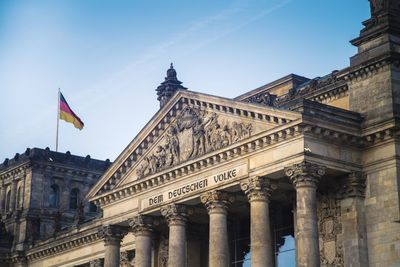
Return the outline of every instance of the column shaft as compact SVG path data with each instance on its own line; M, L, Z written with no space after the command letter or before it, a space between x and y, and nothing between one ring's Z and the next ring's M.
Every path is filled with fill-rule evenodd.
M136 244L135 253L135 266L150 267L151 267L151 258L152 244L152 240L151 235L139 233L135 233L135 246Z
M209 243L209 267L225 267L230 266L229 253L228 241L227 220L227 214L222 212L211 212L210 215L210 220Z
M319 240L317 214L317 206L316 191L319 180L325 173L325 167L324 167L304 161L304 162L285 168L285 172L292 182L296 190L296 230L295 234L296 242L296 262L298 267L320 267Z
M228 239L227 220L228 206L234 201L234 197L226 192L216 191L212 191L201 195L201 201L206 207L208 211L210 219L209 232L209 267L226 267L230 266L230 260Z
M120 242L118 241L109 242L111 241L105 243L105 254L104 267L119 267L120 265Z
M250 224L251 228L251 266L258 267L265 267L274 266L274 251L270 224L269 211L269 206L268 202L264 201L254 201L250 202L251 214Z
M169 250L168 267L182 267L186 266L187 259L186 254L186 229L185 225L182 225L177 224L173 225L169 225Z
M317 220L316 197L316 189L309 187L301 187L296 190L297 199L296 202L297 206L296 213L296 237L298 246L296 249L297 267L307 267L320 266L319 244L319 240Z

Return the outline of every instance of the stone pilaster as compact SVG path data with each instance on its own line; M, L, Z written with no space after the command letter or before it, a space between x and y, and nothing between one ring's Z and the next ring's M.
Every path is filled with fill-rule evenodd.
M105 247L105 254L104 267L120 267L120 244L123 238L128 232L126 228L120 226L114 225L105 226L99 230L99 236L104 239Z
M153 221L151 217L139 215L130 220L129 224L131 228L131 230L135 236L135 244L136 248L135 253L135 266L151 267L152 257L152 249L153 227Z
M0 185L0 214L4 214L5 210L5 202L6 192L6 188L4 183L3 181Z
M320 266L319 244L319 240L317 218L317 206L316 193L317 185L320 179L325 173L325 167L314 164L304 161L304 162L285 168L285 173L293 183L296 190L296 231L295 235L296 241L296 261L298 267L313 267Z
M166 219L168 223L169 227L169 242L168 249L169 253L168 258L168 267L174 267L180 266L184 267L187 266L187 255L186 251L187 239L186 233L187 211L186 206L182 205L172 204L165 207L161 208L161 213Z
M271 181L267 178L263 177L252 177L241 183L241 188L248 197L250 204L250 216L251 214L250 222L251 254L252 254L251 261L251 266L258 267L263 267L274 266L274 252L271 229L270 222L269 205L269 201L271 193L275 187L271 185Z
M365 177L362 173L356 172L343 179L341 188L338 192L338 196L340 200L340 204L342 224L343 248L344 266L353 266L355 267L368 266L367 237L365 219L365 207L364 203L365 191Z
M17 185L17 181L15 180L13 180L11 184L11 188L10 203L6 203L10 205L9 208L10 211L14 211L15 210L16 202L16 197Z
M227 219L228 209L229 205L234 201L234 197L232 195L225 192L217 191L211 191L213 192L208 192L201 195L201 201L206 207L210 218L209 229L209 267L226 267L230 266L230 261L228 241Z

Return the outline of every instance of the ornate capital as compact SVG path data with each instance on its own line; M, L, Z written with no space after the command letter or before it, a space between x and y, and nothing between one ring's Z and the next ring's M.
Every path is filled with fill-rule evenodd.
M133 232L135 236L140 235L147 235L151 236L154 229L153 228L153 218L148 216L139 215L134 217L129 221L130 228L132 232Z
M340 188L338 191L338 197L342 199L347 198L361 197L365 197L365 190L366 186L365 184L366 180L365 175L364 175L360 172L354 172L350 174L344 179L343 180Z
M271 180L265 177L261 177L255 176L243 181L240 185L242 190L247 196L250 202L255 201L264 201L269 202L269 199L273 190L276 189L276 186L271 184Z
M164 217L165 217L167 221L169 226L174 225L185 225L188 215L188 211L185 205L171 204L161 208L161 212Z
M207 192L202 194L200 197L201 201L206 207L209 214L214 213L225 213L226 215L229 205L234 202L235 198L232 194L226 192L220 191L210 191L212 192Z
M105 245L113 244L117 244L119 245L123 238L128 232L128 229L125 227L117 225L107 225L109 226L105 226L99 230L98 235L105 240Z
M304 161L302 162L285 168L285 173L290 179L296 188L303 187L312 187L316 188L318 183L320 179L325 173L326 167Z

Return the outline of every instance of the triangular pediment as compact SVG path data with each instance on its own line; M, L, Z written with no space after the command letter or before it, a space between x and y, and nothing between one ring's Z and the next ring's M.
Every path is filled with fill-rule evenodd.
M193 160L213 152L227 147L265 131L270 130L278 126L288 123L301 117L299 113L267 107L209 95L186 91L178 91L171 100L161 109L155 115L120 155L88 194L89 199L106 192L147 177Z

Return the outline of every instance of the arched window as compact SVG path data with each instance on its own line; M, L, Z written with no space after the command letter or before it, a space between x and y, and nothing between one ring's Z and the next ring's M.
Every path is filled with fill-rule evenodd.
M10 211L11 207L11 191L8 191L6 197L6 212Z
M50 188L49 196L48 201L49 202L49 206L53 208L57 208L59 205L59 187L57 185L53 184Z
M70 193L70 209L77 209L79 204L79 189L77 188L73 188Z
M22 187L21 186L18 188L17 195L17 209L22 209L23 203Z

